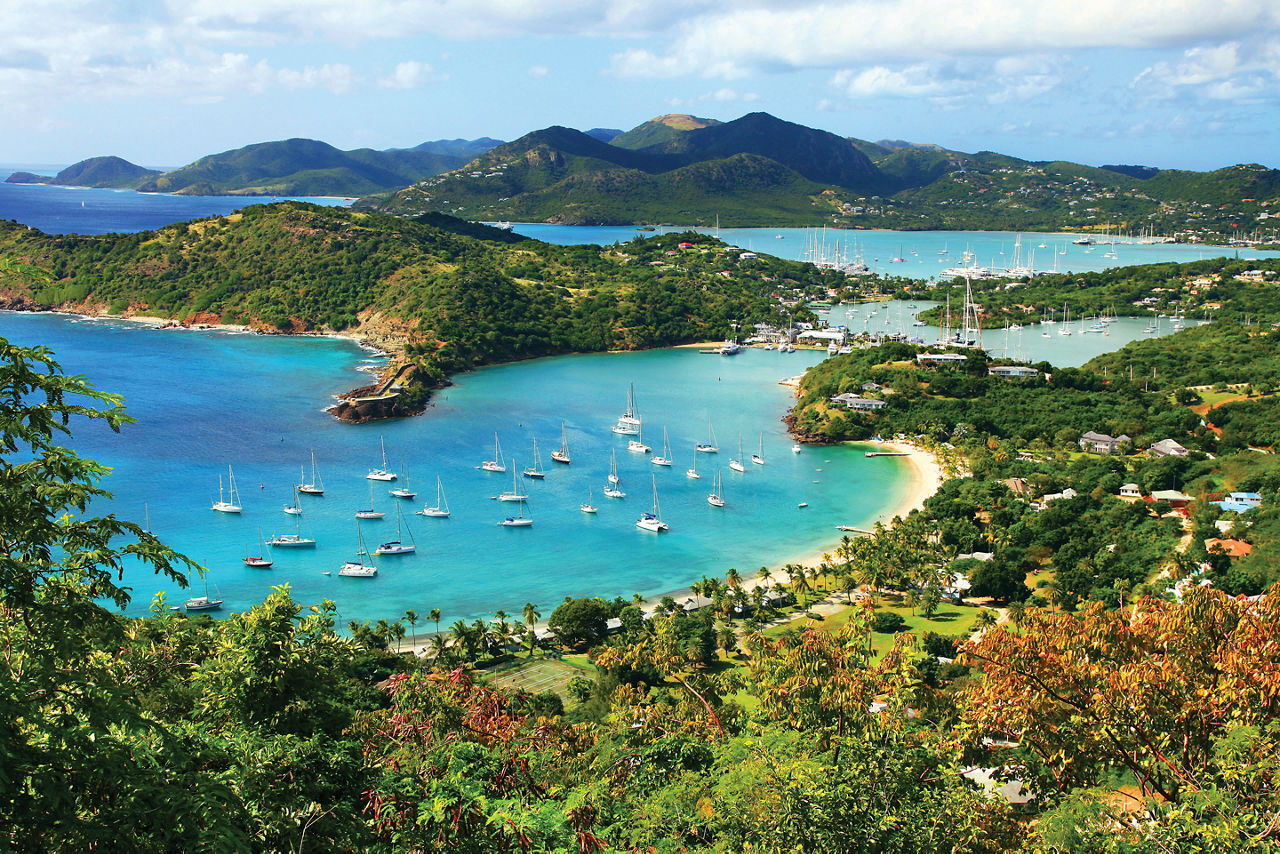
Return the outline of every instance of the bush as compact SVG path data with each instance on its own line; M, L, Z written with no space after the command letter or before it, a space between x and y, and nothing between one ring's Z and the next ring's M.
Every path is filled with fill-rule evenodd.
M906 629L906 620L898 613L891 611L877 611L872 620L871 626L874 631L882 633L894 633L902 631Z

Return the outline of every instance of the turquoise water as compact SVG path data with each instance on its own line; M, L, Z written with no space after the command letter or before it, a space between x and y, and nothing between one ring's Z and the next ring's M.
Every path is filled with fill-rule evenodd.
M360 427L341 424L322 411L331 396L361 383L360 368L378 360L346 340L163 330L117 321L91 321L46 314L0 313L0 335L23 345L51 345L67 372L84 373L100 388L125 394L128 411L137 421L118 434L81 424L75 427L74 446L112 467L110 509L141 522L148 511L152 530L165 542L208 565L213 589L230 610L259 602L273 584L289 583L304 604L330 598L344 620L390 618L440 607L447 621L490 614L499 607L516 614L527 600L542 605L545 614L565 595L648 595L687 586L702 575L722 575L730 566L746 572L815 552L838 541L837 523L865 526L899 506L909 487L905 462L894 458L865 459L862 447L807 448L795 454L781 420L793 397L777 383L825 357L825 353L748 350L732 358L699 354L695 349L551 358L495 367L457 377L422 417ZM405 556L372 557L380 575L373 579L348 579L335 574L356 551L355 511L368 506L367 471L380 463L382 438L399 484L372 483L375 507L389 514L382 520L361 523L365 545L371 550L395 531L395 503L400 503L419 552ZM293 531L295 518L281 512L313 448L327 493L320 499L303 496L302 532L317 539L317 549L276 551L272 570L246 569L239 560L264 537ZM1141 333L1147 322L1118 320L1111 335L1040 339L1030 357L1080 365L1096 348L1114 349ZM511 471L531 463L532 439L537 439L547 480L526 483L532 529L506 529L495 524L515 510L491 498L511 486ZM647 443L660 452L666 426L675 464L659 469L610 431L634 383ZM187 595L135 569L125 582L135 590L129 613L141 613L159 589L172 603ZM244 512L236 517L210 511L219 479L234 466ZM659 536L635 529L635 520L652 506L652 482L671 530ZM702 480L686 479L695 443L706 439L709 418L721 453L696 455ZM453 515L433 520L410 512L433 503L438 475ZM626 500L603 497L611 451L615 451ZM730 472L740 433L745 455L759 448L768 464ZM508 465L508 475L478 471L480 461L491 458L496 431ZM903 303L859 308L910 326L911 310ZM574 462L568 467L550 461L563 421ZM727 508L713 508L704 500L719 469ZM386 489L404 483L407 470L415 501L396 502ZM599 512L594 517L579 511L590 492Z
M964 250L972 250L979 264L993 268L1013 267L1017 242L1021 237L1021 264L1046 272L1075 272L1098 271L1108 268L1171 261L1186 262L1215 257L1280 258L1280 251L1213 246L1167 244L1142 244L1119 238L1116 245L1075 246L1072 242L1080 234L964 231L935 231L907 232L880 230L725 228L717 232L722 240L746 249L795 260L812 260L813 243L825 244L827 257L833 257L838 243L842 254L852 261L857 255L877 274L922 279L938 277L943 269L960 265ZM550 243L565 244L591 243L605 245L683 228L660 228L653 232L642 232L631 226L568 226L531 223L514 225L515 232ZM700 229L710 234L716 230Z
M541 604L545 613L565 595L655 593L684 586L700 577L792 559L838 539L835 524L866 525L902 500L908 487L901 459L867 459L853 447L809 449L795 455L781 422L792 393L778 382L822 358L816 353L747 352L728 359L685 349L630 354L572 356L491 368L464 375L421 417L359 428L340 424L320 410L332 394L356 385L367 354L345 341L149 329L128 323L76 321L60 316L2 313L0 334L20 344L49 343L68 371L83 373L101 388L122 392L137 423L116 434L79 425L74 445L112 467L113 511L141 521L147 507L152 528L162 540L210 566L211 587L235 610L260 601L271 585L289 583L300 602L335 599L343 619L376 619L439 607L448 619L519 610L527 600ZM405 512L434 502L435 477L441 476L453 514L448 520L405 515L419 550L415 555L371 558L381 569L376 579L341 579L335 572L356 551L355 511L369 504L368 468L379 464L382 436L393 468L420 493ZM263 534L294 531L294 519L281 509L313 448L327 491L323 498L303 497L302 531L319 542L315 551L276 550L273 570L247 570L239 560ZM476 470L491 454L496 430L510 470L530 464L532 439L538 438L547 479L528 484L533 528L508 530L497 525L515 506L490 499L511 485L511 477ZM623 408L629 382L634 382L647 442L660 451L663 425L668 428L675 466L655 468L608 429ZM394 502L383 483L374 483L374 503L388 518L361 524L369 550L395 532ZM235 471L245 512L236 517L209 510L229 463ZM124 579L135 591L130 613L143 612L154 592L164 588L175 603L185 595L141 571ZM652 474L670 532L658 536L635 529L635 520L652 506ZM747 455L762 441L766 465L737 475L726 468L741 432ZM705 440L710 417L722 452L698 455L699 482L686 479L695 441ZM615 449L626 500L603 497L611 450ZM715 470L723 469L726 509L712 508L705 501ZM574 462L566 467L550 461L564 421ZM599 514L579 512L591 488Z

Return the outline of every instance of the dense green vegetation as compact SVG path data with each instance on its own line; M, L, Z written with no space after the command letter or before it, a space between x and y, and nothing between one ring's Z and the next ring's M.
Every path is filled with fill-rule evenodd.
M877 645L872 629L891 630L902 614L876 607L910 576L937 579L937 548L919 514L869 539L846 541L820 571L788 566L791 590L804 597L833 572L864 577L872 594L828 632L816 624L768 638L753 614L738 640L732 606L750 599L736 570L695 587L716 605L687 615L670 604L648 621L630 604L567 599L554 613L574 642L592 648L585 673L561 698L489 686L469 662L513 655L497 631L507 620L456 626L430 663L392 652L404 624L355 625L339 635L330 605L302 606L280 587L257 606L219 621L171 613L159 598L147 618L123 618L102 605L128 601L118 570L136 559L173 578L197 569L131 522L89 516L87 502L104 493L104 468L66 449L66 433L86 422L124 423L120 401L61 373L48 350L15 348L0 339L0 536L8 546L0 565L0 768L0 839L13 850L500 851L809 852L1260 851L1274 848L1278 809L1275 781L1280 678L1274 660L1280 589L1255 604L1194 588L1183 605L1149 598L1123 609L1082 608L1078 615L1010 605L1011 624L991 628L975 643L933 632ZM931 514L981 513L983 524L1018 527L1026 513L988 483L951 481L932 501ZM976 764L1033 796L1018 810L970 782L962 772ZM616 612L624 629L602 642L598 621ZM520 638L539 612L530 602L510 634ZM918 608L940 620L947 610L926 594ZM533 665L544 659L532 646L515 654ZM1112 512L1097 524L1133 526Z
M415 370L408 395L421 404L423 391L444 381L449 374L479 365L558 353L643 348L722 338L731 333L735 322L779 321L783 316L771 294L779 285L819 289L831 275L806 264L767 258L741 258L707 235L666 235L615 247L555 246L435 214L412 222L380 214L295 203L250 207L241 213L134 234L94 236L48 236L14 224L0 225L0 285L12 307L76 307L170 317L181 322L228 322L281 331L344 330L371 337L400 352Z

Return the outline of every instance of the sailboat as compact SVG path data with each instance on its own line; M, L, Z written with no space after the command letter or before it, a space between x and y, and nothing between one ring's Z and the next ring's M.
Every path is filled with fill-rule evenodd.
M729 460L729 467L733 470L741 473L745 471L745 466L741 460L743 455L741 434L739 432L739 449L738 458Z
M298 491L299 487L296 484L293 491L293 498L292 502L283 506L283 510L286 514L295 515L299 515L303 512L299 502Z
M302 538L300 531L300 518L295 518L295 534L274 535L266 544L272 548L314 548L316 544L315 538Z
M523 502L527 500L527 494L521 491L517 474L513 470L513 484L510 491L501 493L497 496L497 500L508 502ZM513 460L513 466L515 465Z
M208 583L208 576L206 571L203 576L204 580L204 595L191 597L184 602L184 606L187 611L198 611L215 610L221 608L224 600L221 598L211 598L209 594Z
M751 458L752 464L764 465L765 461L762 455L763 447L763 432L760 433L759 448L757 453L752 454Z
M228 465L229 500L224 500L223 487L221 478L219 475L219 500L213 503L211 509L219 512L239 514L242 510L232 468Z
M1068 305L1064 303L1064 319L1062 324L1058 330L1058 334L1064 336L1070 336L1072 332L1068 325L1070 321Z
M612 429L615 433L623 435L639 435L641 428L641 419L636 410L634 399L634 384L630 384L628 388L626 410L619 417Z
M650 453L651 448L643 443L642 438L642 433L637 427L636 438L629 440L628 445L628 451L636 453Z
M421 515L429 517L442 518L447 518L450 514L450 512L440 478L438 476L437 481L437 492L436 505L425 508L417 512Z
M655 465L667 467L672 466L672 462L668 437L667 429L664 425L664 432L663 451L661 455L655 455L650 461Z
M373 551L376 556L409 554L416 551L416 546L411 529L408 530L410 542L407 544L402 541L402 516L400 507L397 503L397 530L395 539L381 544Z
M144 519L145 519L143 531L148 534L151 534L151 528L149 514L149 504L144 501Z
M495 459L483 461L480 467L483 471L500 472L505 472L506 468L497 434L495 431Z
M358 519L357 521L357 541L358 547L354 560L345 562L340 569L338 575L348 577L368 578L376 576L378 571L376 566L365 563L363 559L367 553L363 544L362 535Z
M380 437L382 454L382 462L381 467L370 470L366 477L368 480L389 481L393 481L397 479L396 473L389 471L388 466L385 449L385 440Z
M245 556L242 560L245 566L252 568L270 568L273 564L273 560L262 555L260 548L263 540L260 526L258 532L259 556L250 556L247 551Z
M316 470L314 450L311 453L311 477L310 481L300 483L298 487L298 492L302 494L315 495L324 495L324 489L323 483L318 475Z
M406 480L404 486L389 490L389 494L394 497L409 500L415 499L417 493L411 490L409 484L410 478L408 469L406 466Z
M523 470L523 476L533 479L545 479L545 473L541 465L536 438L533 441L533 454L534 462L532 466Z
M663 532L668 530L669 526L661 519L656 486L656 477L651 476L653 487L653 508L652 512L645 512L636 523L636 527L645 530L657 533Z
M369 508L357 511L354 516L358 519L380 519L384 517L384 513L375 509L373 505L373 496L372 483L370 483L369 494Z
M714 479L713 489L707 498L709 504L716 507L725 507L725 502L723 496L721 473L718 470Z
M593 495L590 485L589 487L589 496L588 501L581 504L580 507L581 512L590 514L594 514L598 512L593 503Z
M517 516L513 517L510 516L496 524L500 526L509 527L530 527L533 523L532 518L523 516L524 503L518 504L519 510Z
M686 471L686 477L690 479L700 479L700 475L696 469L697 451L698 449L695 445L694 463Z
M604 490L604 495L609 498L625 498L625 493L619 488L620 480L617 474L616 455L616 451L611 451L611 467L606 486Z
M566 464L572 463L567 443L564 424L562 422L562 437L561 444L559 449L551 453L551 458L556 462Z

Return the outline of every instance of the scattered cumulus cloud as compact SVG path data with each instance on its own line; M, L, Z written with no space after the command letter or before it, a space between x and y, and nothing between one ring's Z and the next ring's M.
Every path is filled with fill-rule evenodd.
M548 76L549 71L548 67L541 65L535 65L528 68L527 72L528 76L535 78L542 78Z
M1280 37L1245 43L1233 41L1217 45L1186 49L1177 60L1158 62L1140 72L1130 85L1145 97L1157 100L1192 97L1218 101L1250 101L1258 99L1275 99L1280 93Z
M384 88L404 90L418 88L436 80L433 68L428 64L416 61L405 61L397 64L392 73L379 79L378 86Z

